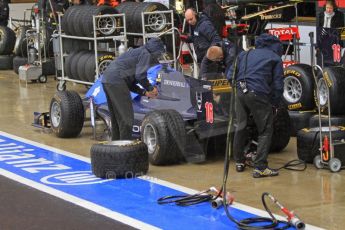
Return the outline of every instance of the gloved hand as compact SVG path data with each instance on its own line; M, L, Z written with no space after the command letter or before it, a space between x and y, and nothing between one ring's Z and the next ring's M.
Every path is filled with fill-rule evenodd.
M152 91L147 91L145 92L145 96L147 96L149 98L156 98L158 96L158 92L157 87L154 87Z
M180 37L181 40L185 42L188 42L189 38L189 36L184 34L181 34Z

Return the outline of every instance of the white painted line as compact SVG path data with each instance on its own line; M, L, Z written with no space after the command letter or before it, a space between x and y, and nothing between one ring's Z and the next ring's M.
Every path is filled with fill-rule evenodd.
M14 180L20 183L36 189L54 196L82 207L112 219L118 221L135 228L140 229L150 230L155 229L160 229L156 227L119 213L95 204L93 203L68 194L52 188L22 177L15 174L2 169L0 169L0 174L12 180Z
M90 163L90 158L89 158L75 154L59 149L49 146L33 141L23 138L10 134L0 131L0 135L6 136L6 137L14 139L28 144L33 145L37 147L43 148L50 151L54 152L73 158L86 162Z
M29 140L13 135L0 131L0 135L1 135L29 144L64 155L73 158L90 163L90 158L89 158L75 154L55 148ZM200 192L196 190L192 189L156 178L148 176L143 176L139 178L147 181L174 189L188 194L192 194ZM256 215L265 217L269 217L268 213L262 210L251 207L240 203L234 202L233 207ZM306 227L307 230L323 230L325 229L311 225L307 224ZM274 214L276 218L282 220L286 220L286 218L282 216ZM64 194L64 193L46 186L37 183L37 184ZM104 208L87 201L82 202L87 202L100 208ZM78 198L67 194L65 195L70 196L80 200L82 200ZM44 189L40 191L46 192ZM118 213L118 214L123 216L122 214ZM106 209L111 212L113 211ZM29 186L31 184L26 184ZM91 210L95 211L92 208ZM138 220L132 219L136 221ZM117 220L121 222L123 221ZM18 177L20 176L15 175ZM70 201L73 203L75 202ZM129 218L131 217L126 217Z

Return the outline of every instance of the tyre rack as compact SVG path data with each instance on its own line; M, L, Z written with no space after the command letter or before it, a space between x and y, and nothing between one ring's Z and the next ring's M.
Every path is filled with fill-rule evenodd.
M142 33L138 33L128 32L127 35L137 36L141 36L143 39L143 43L146 44L148 38L158 37L164 34L165 35L172 35L173 59L176 60L176 47L175 43L174 24L174 18L173 11L171 10L166 10L168 11L163 11L143 12L141 13L142 27ZM149 32L147 28L157 26L157 23L146 23L145 20L145 16L148 15L153 15L155 14L164 14L167 19L170 18L170 22L165 23L166 27L164 31L158 32ZM176 62L175 64L174 68L176 68Z
M62 38L66 38L83 40L94 41L95 62L96 72L95 71L96 76L95 79L97 79L99 75L98 56L98 41L111 40L115 43L115 57L116 55L116 41L124 42L126 48L127 46L127 36L125 16L124 14L104 15L99 15L93 16L93 37L86 37L67 35L62 33L61 24L61 14L58 15L59 24L58 28L59 44L60 53L61 69L61 76L57 76L58 83L57 87L58 91L62 91L66 89L66 82L68 81L81 84L88 85L92 85L94 82L88 82L79 80L71 79L67 76L65 76L64 67L63 41ZM103 29L96 26L96 20L104 17L108 17L112 18L116 21L117 19L122 21L122 26L118 26L115 28L106 28L109 29L115 29L120 30L119 35L111 36L97 36L97 32Z

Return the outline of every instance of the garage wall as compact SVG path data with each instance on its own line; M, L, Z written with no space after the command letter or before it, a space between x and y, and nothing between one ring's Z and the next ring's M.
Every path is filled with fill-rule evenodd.
M34 4L35 3L11 3L10 5L9 3L10 11L10 17L17 19L24 19L24 10L27 9L31 9ZM26 12L28 20L30 14L28 11L27 14Z

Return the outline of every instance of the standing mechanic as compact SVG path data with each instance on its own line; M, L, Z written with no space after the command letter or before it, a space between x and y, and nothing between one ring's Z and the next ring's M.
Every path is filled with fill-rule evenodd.
M185 11L185 17L186 21L190 26L189 31L192 35L188 37L182 35L181 38L187 41L185 42L193 43L195 50L197 58L197 62L200 63L206 54L208 48L213 44L218 44L221 42L221 38L207 15L203 13L199 16L197 12L192 8L190 8Z
M0 26L6 26L8 25L9 13L9 8L8 1L6 0L0 0Z
M148 70L151 66L159 63L158 58L166 51L163 42L157 38L151 38L146 44L138 48L130 50L118 57L116 60L112 61L103 74L102 82L108 103L109 110L111 114L112 131L112 140L128 140L132 139L132 130L134 115L130 93L130 91L152 98L155 98L158 94L157 88L153 87L149 82L146 75ZM143 88L143 89L136 85L138 82Z
M257 178L269 176L277 176L279 172L268 167L267 158L271 143L271 139L273 132L273 114L278 106L283 93L283 66L281 58L282 52L282 45L278 38L272 35L266 34L262 34L255 41L255 49L240 53L237 60L230 69L227 77L230 81L234 80L236 88L235 95L235 108L237 123L233 146L234 158L236 162L236 172L242 172L245 168L245 161L244 150L247 140L247 132L246 130L249 116L252 115L258 131L258 138L257 155L254 161L254 166L253 177Z

